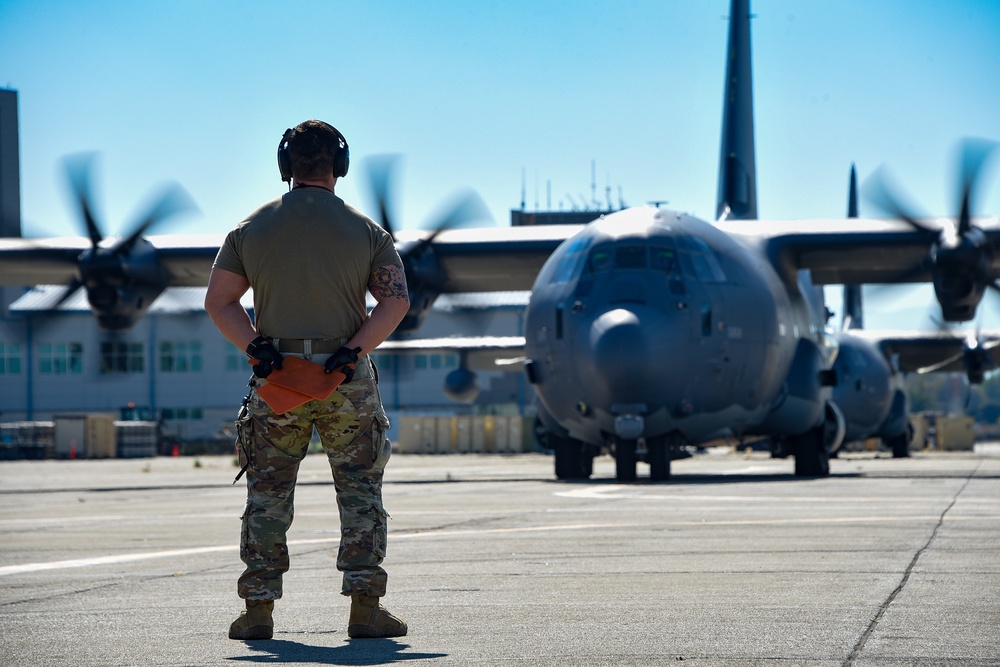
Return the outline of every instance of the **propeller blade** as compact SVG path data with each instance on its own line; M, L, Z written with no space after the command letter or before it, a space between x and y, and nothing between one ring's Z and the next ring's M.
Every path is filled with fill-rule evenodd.
M443 215L439 216L435 225L431 227L431 234L423 239L403 253L408 257L412 255L419 256L426 247L430 245L441 232L462 226L469 222L487 220L493 221L486 205L479 195L471 190L465 192L455 196ZM406 257L402 257L405 263Z
M945 360L929 366L918 368L916 372L919 374L931 373L946 367L951 364L963 358L965 351L963 351Z
M437 223L429 228L434 230L432 237L445 230L464 226L468 223L487 220L493 222L492 217L485 203L475 191L467 190L454 196L445 214L439 216Z
M96 247L102 240L103 236L94 216L91 201L90 175L94 154L84 154L70 157L65 160L65 166L72 191L81 212L88 236L93 246Z
M901 219L916 230L933 237L937 239L940 235L941 230L927 225L919 220L911 212L909 208L903 204L900 196L896 194L899 190L898 186L893 185L886 169L880 166L865 182L863 188L867 199L878 208L893 217Z
M370 185L378 213L377 222L395 238L398 228L393 224L390 213L390 180L392 179L399 156L395 155L374 156L368 160L368 171Z
M971 200L974 187L984 164L996 146L994 142L978 139L967 139L962 142L961 155L961 180L959 185L960 199L960 209L958 221L958 232L963 234L971 229Z
M135 225L132 232L127 236L115 243L110 252L116 254L128 254L138 239L142 237L151 227L160 222L179 213L196 209L196 205L184 189L177 185L171 185L160 197L144 217Z

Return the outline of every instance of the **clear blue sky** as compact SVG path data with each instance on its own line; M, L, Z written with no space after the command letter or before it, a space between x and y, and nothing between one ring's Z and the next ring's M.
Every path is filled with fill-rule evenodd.
M604 203L607 185L617 205L619 185L627 205L667 199L672 207L708 218L714 215L728 0L505 2L329 2L0 0L0 85L19 91L23 226L27 236L81 233L76 213L69 205L62 162L68 154L97 151L95 190L106 232L122 232L164 182L178 182L191 194L200 211L156 232L225 232L257 205L282 193L273 154L283 129L309 117L325 118L344 133L352 146L352 172L338 184L338 193L371 214L365 158L387 152L403 155L394 208L403 228L421 227L458 190L471 187L483 197L497 224L508 225L510 209L519 207L525 174L527 208L547 207L547 183L551 183L552 209L591 198L591 163L596 160L597 198ZM923 213L945 215L955 211L955 142L966 135L1000 141L1000 3L995 0L840 0L833 2L758 0L752 3L759 213L764 218L840 217L845 213L848 170L855 161L862 180L884 163ZM1000 152L984 175L976 211L1000 215ZM862 202L862 215L877 213Z

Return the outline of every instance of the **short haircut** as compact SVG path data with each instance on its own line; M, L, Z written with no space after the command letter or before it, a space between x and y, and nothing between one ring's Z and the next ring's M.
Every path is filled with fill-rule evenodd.
M291 163L293 177L298 180L306 180L326 178L332 171L337 152L343 147L339 134L328 124L318 120L308 120L295 126L287 142Z

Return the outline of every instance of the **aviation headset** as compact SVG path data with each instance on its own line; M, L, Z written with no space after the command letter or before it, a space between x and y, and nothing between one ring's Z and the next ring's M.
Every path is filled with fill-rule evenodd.
M319 121L333 132L338 140L339 144L333 155L333 176L339 178L347 175L349 167L349 149L346 139L335 127L323 121ZM288 141L295 128L287 128L279 143L277 151L277 161L282 181L289 183L292 179L292 165L291 156L288 145Z

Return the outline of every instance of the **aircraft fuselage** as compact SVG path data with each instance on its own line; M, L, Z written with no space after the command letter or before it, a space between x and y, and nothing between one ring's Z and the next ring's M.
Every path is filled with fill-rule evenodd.
M688 443L700 443L724 433L798 434L822 422L824 405L818 372L828 367L829 358L821 343L822 333L807 291L785 285L754 241L738 239L695 217L645 206L612 214L593 222L554 251L536 279L526 316L526 355L541 407L573 439L599 446L611 440L633 440L673 434ZM789 377L805 355L803 381L816 387L789 392Z

